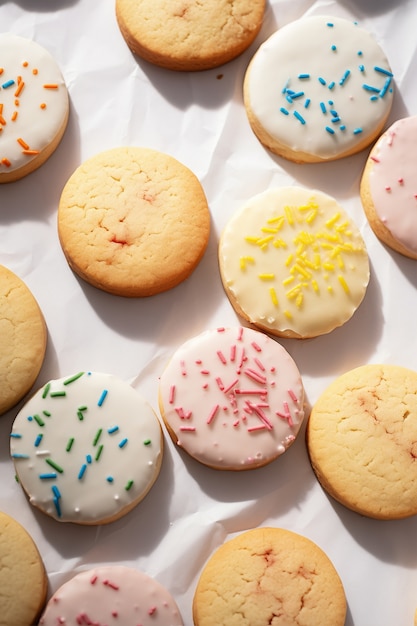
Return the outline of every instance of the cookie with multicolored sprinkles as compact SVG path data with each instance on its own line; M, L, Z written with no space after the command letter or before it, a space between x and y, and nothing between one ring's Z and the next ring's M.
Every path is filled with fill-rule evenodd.
M18 480L29 499L30 503L58 521L92 525L112 522L128 512L144 498L158 477L163 453L163 443L161 426L152 408L130 384L112 375L93 372L80 372L72 376L50 381L35 393L19 412L14 421L10 437L10 449Z
M250 199L236 211L225 227L219 242L219 260L221 277L225 291L236 312L244 319L255 327L277 336L297 338L310 338L325 334L346 323L352 316L364 298L370 276L368 255L364 241L357 226L335 199L322 192L293 186L267 190Z
M250 126L262 144L274 153L296 162L316 162L329 161L354 154L371 144L383 129L393 102L393 74L385 54L372 34L354 22L343 18L320 16L308 16L295 21L281 28L262 44L249 64L244 81L244 100Z
M61 71L51 53L34 41L9 33L1 33L0 41L0 183L12 182L27 175L42 165L52 154L58 146L66 130L69 114L69 101L67 89Z

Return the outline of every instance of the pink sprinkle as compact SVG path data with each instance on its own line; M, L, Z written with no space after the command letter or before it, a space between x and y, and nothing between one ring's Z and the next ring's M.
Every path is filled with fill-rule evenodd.
M239 327L238 334L238 340L242 340L244 330L243 327Z
M181 360L180 363L181 370L182 376L186 376L185 361Z
M221 351L219 351L221 350L217 351L217 354L220 360L224 365L225 363L226 365L227 361L225 357Z
M391 191L391 187L390 186L386 186L385 189L388 193L389 192Z
M190 426L184 427L186 426L182 426L181 428L180 426L180 431L187 432L193 432L197 429L194 427Z
M97 575L93 575L91 578L90 582L93 586L95 584L98 578L98 576Z
M298 399L296 395L292 389L290 389L289 388L288 393L292 400L296 403L298 403Z
M255 342L252 342L252 345L254 349L258 352L262 352L262 348Z
M237 389L236 388L235 393L239 395L257 395L266 396L267 392L267 388L263 388L261 389Z
M112 615L113 617L117 617L118 616L118 612L116 611L112 611Z
M381 162L380 161L377 157L373 156L370 156L370 159L377 163Z
M250 406L266 426L269 430L273 429L271 422L270 422L259 404L252 404L251 402ZM261 405L263 406L269 406L267 405Z
M183 407L176 407L175 410L179 417L183 420L190 419L192 414L192 412L190 411L186 412Z
M233 363L236 357L236 345L232 345L231 347L230 354L230 359Z
M209 375L210 373L210 371L206 369L202 370L199 372L203 375Z
M218 377L217 376L216 381L218 385L220 390L223 391L224 391L224 385L220 377Z
M238 385L239 380L240 379L235 379L228 387L224 389L224 393L227 394L237 383Z
M219 327L218 329L217 327L217 332L224 332L225 330L225 328L223 327Z
M249 368L244 371L244 372L246 376L247 376L256 382L263 384L266 384L267 380L265 376L260 375L259 373L254 370L250 368Z
M112 582L107 579L103 581L103 584L115 590L118 590L119 588L120 587L116 584Z
M198 359L194 362L198 365L201 365L202 364L202 360L200 359Z
M250 427L247 428L247 432L252 432L257 431L264 430L268 427L264 424L259 425Z
M265 371L265 368L261 361L259 359L255 358L254 361L259 368L263 371Z
M156 611L157 610L156 606L152 606L148 611L149 616L150 615L153 615Z
M169 398L169 403L172 404L174 403L175 395L176 386L175 385L171 385L170 389Z
M404 182L404 180L402 177L398 179L398 183L401 184L405 183Z
M236 427L238 426L240 422L239 421L237 418L233 423L233 426Z
M214 406L210 413L208 418L207 419L207 424L210 424L214 418L220 408L218 404Z
M206 383L201 387L204 389L208 389L208 385L209 387L208 383Z

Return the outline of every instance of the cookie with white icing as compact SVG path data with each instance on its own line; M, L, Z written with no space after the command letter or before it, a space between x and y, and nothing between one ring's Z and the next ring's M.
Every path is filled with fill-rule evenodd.
M80 372L74 375L50 381L35 393L19 412L15 419L10 437L10 449L19 482L29 498L30 503L58 521L92 525L111 522L127 513L143 499L158 477L163 453L163 443L161 426L152 408L128 383L112 375L94 372Z
M68 92L61 71L50 52L34 41L9 33L2 33L0 37L0 183L12 182L25 176L41 166L52 154L58 146L66 130L69 113L69 103Z
M126 626L184 626L177 604L171 594L156 580L141 571L121 565L102 565L79 573L62 585L51 597L39 622L39 626L55 626L59 624L83 624L100 625L117 623Z
M402 118L393 123L378 140L371 150L365 166L360 185L360 194L365 213L374 232L380 240L394 250L412 259L417 259L417 196L416 171L417 149L417 116Z
M293 359L281 345L266 335L256 330L240 327L210 329L190 339L177 349L167 365L160 379L159 402L161 413L173 441L196 460L215 469L236 470L248 470L268 464L286 451L295 440L304 419L304 391L300 373Z
M296 162L320 162L333 160L354 154L368 146L381 132L390 112L393 99L393 74L385 54L372 34L354 22L341 18L321 16L302 17L281 28L260 46L250 63L244 79L244 102L251 127L262 144L274 153Z
M296 338L310 338L330 332L350 319L364 298L369 280L369 261L365 243L355 223L333 197L316 190L295 187L272 188L250 199L236 211L225 227L219 243L219 261L222 281L227 295L237 313L255 327L275 335Z

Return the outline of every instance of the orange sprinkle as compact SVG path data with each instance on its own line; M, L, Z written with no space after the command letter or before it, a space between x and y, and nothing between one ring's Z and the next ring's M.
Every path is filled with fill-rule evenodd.
M4 68L0 67L0 75L4 72Z
M27 67L29 65L27 61L23 61L25 62L22 62L22 66L25 67Z
M11 117L11 121L16 121L18 114L18 112L16 111L14 111Z
M22 76L18 75L20 76L17 76L17 82L19 85L22 81Z
M41 109L45 109L46 107L46 103L41 103L40 106Z
M0 113L0 124L4 125L8 124L7 123L3 116Z
M27 150L29 149L29 145L21 138L18 138L17 141L22 147L23 149Z
M11 162L7 158L3 158L1 161L5 166L9 167L11 166Z
M38 74L38 70L39 69L35 68L32 70L33 75L37 75Z
M39 150L22 150L22 153L26 155L34 155L39 154Z
M19 106L20 104L19 100L17 99L16 98L14 102L15 106Z
M24 81L21 80L18 84L18 86L15 92L15 97L19 97L25 85Z
M42 86L46 89L58 89L58 84L45 84Z

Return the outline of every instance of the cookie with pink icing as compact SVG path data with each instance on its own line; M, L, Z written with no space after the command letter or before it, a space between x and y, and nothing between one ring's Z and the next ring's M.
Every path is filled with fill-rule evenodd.
M286 451L296 438L304 418L304 392L300 373L293 359L283 347L264 333L240 326L210 330L190 339L177 349L160 378L159 395L159 404L162 416L173 441L197 461L216 469L235 470L248 470L268 464Z
M67 126L69 111L69 101L67 89L60 69L50 53L36 42L10 33L2 33L0 37L0 183L12 182L25 176L39 167L50 157L60 143Z
M333 160L356 153L369 145L381 132L391 109L393 98L393 74L385 54L372 34L351 20L320 15L303 17L281 28L262 44L249 64L244 81L244 101L249 122L255 134L262 144L273 152L295 162L320 162Z
M125 626L183 626L183 622L177 605L171 594L157 581L141 571L121 565L103 565L77 574L58 589L50 599L39 622L39 626L56 626L60 624L71 624L104 626L115 623Z
M372 228L378 238L389 247L403 255L413 259L417 259L417 185L416 172L417 150L417 116L411 116L396 121L389 127L372 148L365 166L361 181L360 194L365 213Z
M156 414L144 398L129 384L113 375L94 372L79 372L73 375L50 381L35 393L19 412L15 418L10 436L10 449L18 480L32 505L58 521L92 525L112 522L127 513L143 499L155 482L159 474L163 452L162 429Z

